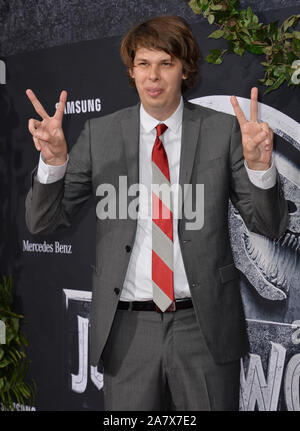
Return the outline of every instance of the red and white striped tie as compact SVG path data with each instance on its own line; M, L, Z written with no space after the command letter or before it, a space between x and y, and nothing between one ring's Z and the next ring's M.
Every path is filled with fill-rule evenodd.
M170 190L170 177L168 160L166 152L160 137L165 132L168 127L164 124L160 124L156 126L157 134L152 153L152 185L156 185L152 189L152 274L153 300L157 306L159 311L175 311L173 271L173 223L172 202ZM155 187L160 187L160 191L165 187L166 193L161 193L155 192Z

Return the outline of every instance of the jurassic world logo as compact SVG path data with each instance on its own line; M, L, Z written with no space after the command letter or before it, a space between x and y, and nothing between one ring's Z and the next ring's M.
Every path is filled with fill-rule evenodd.
M240 411L266 411L279 410L300 411L299 397L300 359L299 347L300 341L300 321L289 324L248 320L248 329L251 347L251 353L241 360L240 403ZM81 394L83 398L92 396L89 389L91 385L99 391L103 389L103 373L89 363L89 311L92 292L64 289L64 297L68 324L66 328L68 332L65 354L68 358L68 366L66 370L68 385L66 391L70 393ZM80 310L80 315L76 313Z

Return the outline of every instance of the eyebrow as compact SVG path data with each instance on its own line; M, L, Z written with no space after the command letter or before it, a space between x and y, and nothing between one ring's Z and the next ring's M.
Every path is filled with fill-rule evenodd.
M149 59L141 57L137 57L136 59L135 57L135 61L149 61ZM171 57L167 58L164 58L159 61L161 62L166 61L170 62L172 61Z

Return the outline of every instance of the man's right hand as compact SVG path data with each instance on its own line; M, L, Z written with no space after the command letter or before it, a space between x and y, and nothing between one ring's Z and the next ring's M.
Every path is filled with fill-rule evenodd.
M34 119L30 119L28 125L29 130L33 137L33 139L36 149L42 153L45 162L50 165L56 166L64 164L67 159L67 146L62 127L62 122L67 96L67 91L61 91L58 107L53 117L49 117L47 113L31 89L27 89L26 94L33 105L37 113L42 119L42 121Z

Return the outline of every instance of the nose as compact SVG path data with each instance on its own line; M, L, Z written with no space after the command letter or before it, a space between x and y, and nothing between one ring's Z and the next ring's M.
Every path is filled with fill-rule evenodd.
M154 64L150 66L149 71L149 78L151 81L155 81L159 79L159 70L157 65Z

